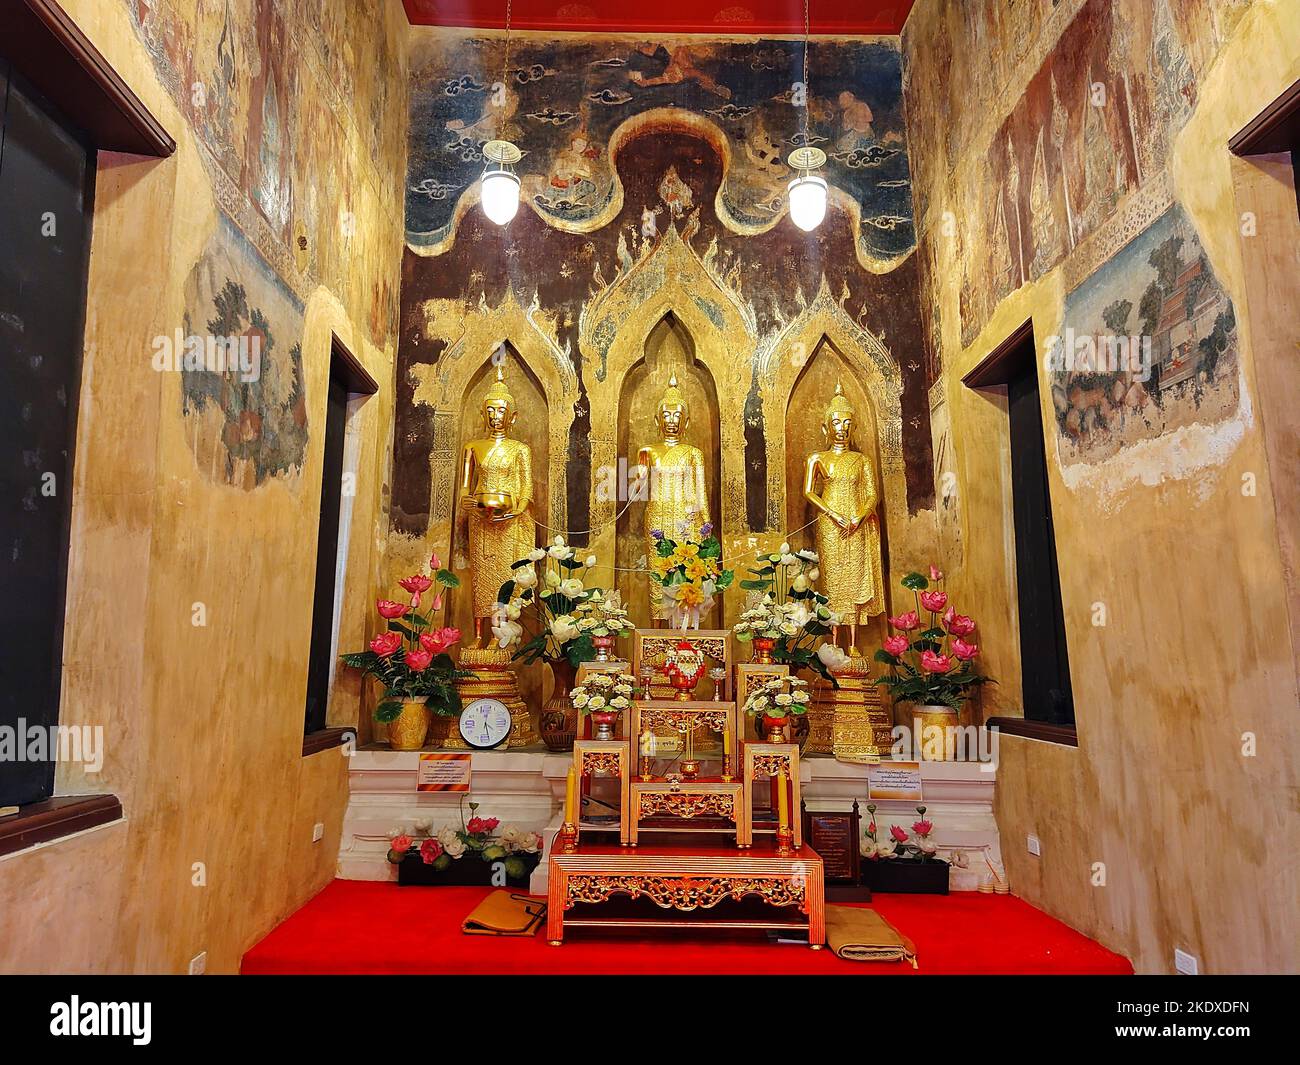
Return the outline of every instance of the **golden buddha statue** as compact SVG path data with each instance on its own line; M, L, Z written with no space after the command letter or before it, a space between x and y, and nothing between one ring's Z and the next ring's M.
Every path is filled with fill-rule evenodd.
M681 439L689 423L689 410L674 373L659 402L655 418L660 434L659 442L639 447L636 462L647 471L649 489L644 518L644 533L648 560L655 556L656 545L652 534L657 531L670 538L679 539L684 535L698 537L700 527L709 520L704 461L701 450ZM659 587L652 580L649 591L653 616L660 617Z
M830 449L810 454L805 467L804 497L816 508L816 548L829 606L849 628L848 649L853 650L857 625L866 618L882 613L885 605L880 544L880 527L875 512L879 497L870 458L851 449L854 411L839 384L823 417L823 431Z
M497 376L485 395L482 412L486 437L468 442L463 449L460 503L467 510L469 554L475 634L481 644L485 619L491 623L501 586L511 578L511 565L535 548L535 527L529 511L532 501L531 450L527 444L508 437L516 416L514 400L504 383L502 369L498 365Z

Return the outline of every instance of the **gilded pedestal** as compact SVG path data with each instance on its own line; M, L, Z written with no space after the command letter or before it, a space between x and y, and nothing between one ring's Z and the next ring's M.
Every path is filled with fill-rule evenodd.
M882 704L878 687L870 682L866 659L854 657L846 668L835 673L839 685L838 690L825 683L819 686L814 696L814 705L828 712L830 720L830 750L842 761L867 761L877 759L887 754L892 746L892 715Z
M499 699L509 709L512 719L512 727L506 744L507 748L530 746L540 741L534 722L520 695L509 652L494 647L484 648L468 648L461 651L458 665L462 669L471 672L473 676L457 681L457 689L464 705L476 699L488 697ZM444 749L469 749L460 736L458 729L453 726L443 744Z

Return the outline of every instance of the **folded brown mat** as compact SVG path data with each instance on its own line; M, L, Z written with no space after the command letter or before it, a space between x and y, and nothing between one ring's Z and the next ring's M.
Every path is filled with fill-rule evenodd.
M827 904L825 920L828 944L838 957L853 961L907 961L917 968L914 944L899 932L874 910L863 908Z
M546 917L547 903L532 897L498 889L482 901L462 922L463 934L522 937L533 935Z

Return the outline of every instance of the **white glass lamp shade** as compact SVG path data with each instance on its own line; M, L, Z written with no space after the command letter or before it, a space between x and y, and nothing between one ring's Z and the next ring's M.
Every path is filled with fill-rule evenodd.
M824 218L827 206L827 184L824 179L812 174L803 174L789 183L788 188L789 213L793 222L803 231L810 232L818 227Z
M520 200L520 179L513 173L506 170L498 170L485 173L481 180L481 202L485 215L497 225L505 225L511 221L517 212Z

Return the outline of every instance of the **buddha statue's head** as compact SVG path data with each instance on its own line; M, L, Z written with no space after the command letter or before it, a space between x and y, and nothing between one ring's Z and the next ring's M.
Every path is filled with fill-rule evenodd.
M829 444L839 449L847 449L851 446L854 416L854 409L843 392L841 383L837 383L836 391L825 411L823 421L823 431Z
M482 408L483 419L486 430L493 436L504 436L512 426L516 415L514 400L504 382L503 368L498 364L495 381L491 385L485 395Z
M677 379L674 372L659 402L656 413L656 422L665 441L675 441L681 438L689 422L689 413L685 399L677 383Z

